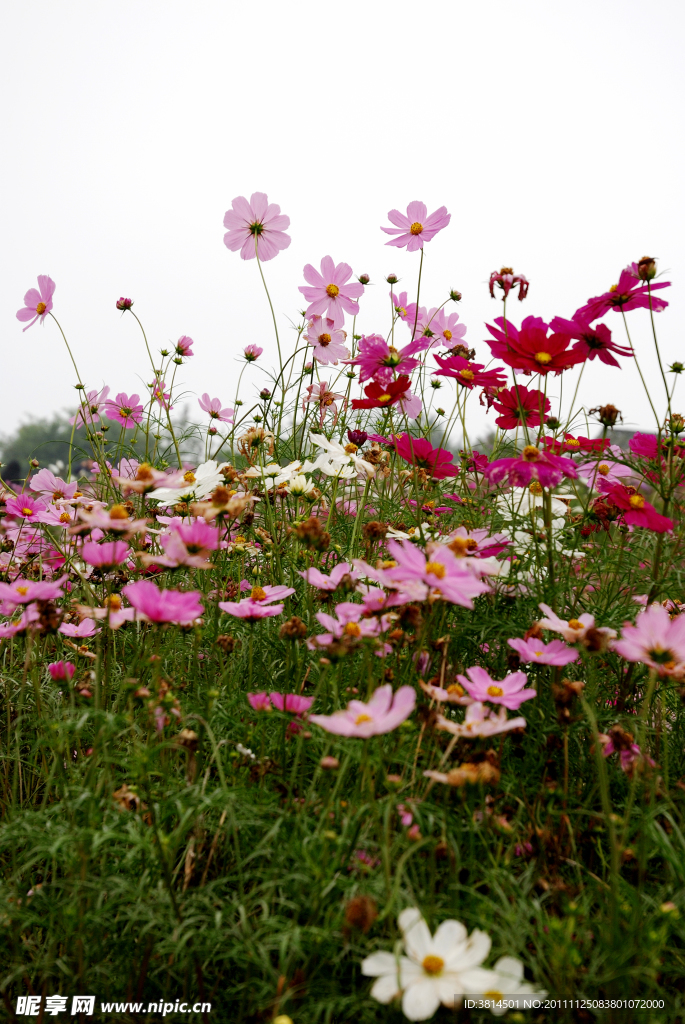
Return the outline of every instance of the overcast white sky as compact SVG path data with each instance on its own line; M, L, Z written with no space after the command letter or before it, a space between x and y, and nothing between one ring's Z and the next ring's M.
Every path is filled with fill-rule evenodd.
M666 360L685 359L682 288L685 247L682 192L685 5L677 0L541 0L437 0L325 4L317 0L229 2L27 0L5 6L0 44L2 160L0 311L1 379L0 432L9 432L22 419L47 414L73 402L73 372L54 323L22 333L14 314L39 273L49 273L57 283L54 311L67 333L86 384L138 392L151 375L136 323L113 307L119 295L131 296L156 350L185 333L194 337L196 355L182 371L187 390L233 400L238 354L249 341L272 350L271 322L254 261L246 262L223 246L223 216L233 197L261 189L291 217L292 246L265 267L288 347L287 317L301 307L302 266L327 254L371 275L357 330L387 331L386 274L393 269L410 292L415 288L418 256L384 246L388 210L418 198L452 212L452 224L427 246L421 302L437 306L453 286L465 296L459 311L478 354L488 357L483 322L502 312L486 291L489 272L507 263L531 279L529 299L511 304L515 324L524 315L565 316L616 281L623 265L646 254L657 256L674 286L666 295L672 305L657 320ZM654 428L635 368L625 359L621 371L592 362L580 389L585 405L614 402L630 425ZM636 346L655 389L659 388L647 315L630 313ZM622 342L620 316L606 318Z

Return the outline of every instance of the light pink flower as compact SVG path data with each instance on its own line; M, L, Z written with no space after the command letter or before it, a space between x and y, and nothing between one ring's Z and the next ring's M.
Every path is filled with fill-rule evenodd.
M510 710L517 710L522 703L537 696L536 689L524 689L527 682L527 674L520 671L508 674L502 681L495 681L484 668L477 666L466 669L466 676L459 674L457 678L463 687L475 701L498 704Z
M622 631L621 638L612 644L612 648L622 657L632 662L640 662L655 670L660 675L680 675L685 669L685 615L679 615L672 619L666 609L661 604L652 604L638 614L635 625L625 624Z
M219 535L217 529L201 519L191 523L172 521L169 531L160 537L160 542L164 550L164 555L144 554L142 558L144 564L157 564L173 568L184 565L200 568L211 568L210 553L219 548Z
M429 333L427 337L436 339L432 344L439 343L449 349L453 348L462 343L467 332L466 326L459 323L460 316L456 312L448 314L444 308L434 307L427 310L425 316L420 316L416 332L418 336L426 336L426 329Z
M346 262L336 265L330 256L325 256L321 261L321 274L310 264L306 264L303 272L307 285L298 288L309 304L305 315L310 318L316 315L325 316L332 320L334 328L340 328L344 325L345 313L356 315L359 311L359 306L356 300L364 293L364 287L361 283L348 281L354 272Z
M24 297L24 307L16 313L16 318L21 322L31 321L23 328L24 332L39 319L43 322L47 314L51 312L53 305L52 299L56 286L54 281L47 275L38 275L38 289L34 288L29 289Z
M66 623L62 623L57 631L66 636L77 639L83 639L92 637L101 631L96 625L95 621L90 618L85 618L77 625Z
M586 482L591 489L597 490L599 482L604 481L611 483L620 483L625 477L629 477L633 472L630 467L621 464L607 457L609 453L615 459L624 459L624 454L618 446L614 445L609 448L607 452L595 459L579 463L577 467L578 473Z
M109 399L105 402L105 411L107 416L112 419L116 420L126 429L131 429L141 422L143 417L143 407L139 402L139 394L133 394L129 396L122 392L117 394L115 400Z
M194 355L192 347L194 343L192 338L184 335L179 338L176 344L175 351L178 356L188 358Z
M285 695L276 691L272 691L269 696L272 705L279 710L289 712L300 716L308 711L311 707L314 701L314 697L307 697L290 693Z
M209 414L210 418L223 422L232 422L234 415L234 409L222 408L222 404L219 398L210 399L209 394L204 393L198 403L201 409Z
M5 505L7 515L23 519L26 521L32 521L39 522L39 514L45 510L45 504L38 500L27 494L21 494L16 497L8 498Z
M475 701L466 693L464 688L459 684L451 684L446 688L424 682L424 679L419 679L419 685L430 698L440 703L452 703L467 707ZM424 672L428 669L423 669L417 663L417 669ZM428 655L424 652L420 657L427 659Z
M83 526L75 528L72 532L82 532L86 530L100 529L105 532L120 532L128 535L145 532L147 525L147 519L129 519L126 508L121 505L115 505L109 510L96 505L89 511L83 508L79 508L79 519L83 521Z
M138 613L136 618L159 623L167 622L182 625L192 625L203 613L203 607L200 600L201 594L197 591L182 592L174 590L159 589L154 583L148 580L142 580L125 586L122 592Z
M408 294L405 290L397 295L391 291L391 299L395 312L399 318L413 327L416 311L416 303L408 303Z
M416 697L413 687L402 685L394 695L391 684L386 684L377 688L368 704L357 700L351 700L346 710L336 712L331 715L311 715L309 721L319 726L329 733L348 737L365 738L390 732L408 718L414 710Z
M129 555L129 545L124 541L116 541L104 543L96 543L91 541L83 544L81 551L82 556L85 562L92 566L102 568L112 568L126 561Z
M280 206L276 204L269 204L267 194L256 192L251 195L249 203L245 196L233 198L231 210L227 211L224 218L224 226L228 229L224 237L224 244L232 251L240 250L241 257L245 260L254 259L257 251L260 261L269 261L290 245L291 237L284 232L290 226L290 217L281 214Z
M173 409L173 406L169 405L170 397L170 392L165 391L166 385L164 380L162 380L157 376L152 384L148 385L151 391L151 400L156 401L159 405L168 410Z
M120 595L113 594L105 598L104 606L95 608L78 604L77 609L81 615L90 615L97 620L105 620L110 629L118 629L126 622L134 621L136 617L136 610L132 607L123 607Z
M308 644L311 649L314 645L328 646L336 639L346 638L352 640L378 636L380 632L389 625L385 616L380 622L377 618L362 618L365 611L365 606L351 602L341 602L335 606L335 616L321 611L316 613L316 617L319 622L328 632L312 637Z
M246 598L238 602L219 602L218 607L226 613L234 617L243 619L249 622L255 622L263 618L276 616L281 614L284 608L284 604L268 605L264 604L251 598Z
M324 574L314 567L299 572L297 573L311 585L316 587L320 590L329 591L335 591L347 576L351 580L355 580L359 578L360 573L347 562L337 564L328 576Z
M388 211L388 218L395 227L390 228L380 227L387 234L396 236L385 244L398 247L406 247L409 253L423 248L424 243L431 240L437 233L449 224L451 217L444 206L429 215L425 204L419 201L413 201L408 205L406 215L395 209Z
M328 389L328 381L321 381L315 384L311 384L307 386L307 395L303 397L303 411L308 403L317 403L319 407L319 427L322 428L326 415L330 412L333 416L333 425L335 426L338 416L338 411L337 402L342 401L346 406L346 399L344 394L334 393Z
M249 362L257 360L262 353L264 349L254 344L250 344L245 347L244 352L245 359Z
M561 641L555 639L546 645L540 640L532 638L527 641L521 638L508 639L507 643L517 652L521 661L558 666L563 666L577 660L579 656L577 650L569 647Z
M51 601L63 596L63 587L68 578L64 576L56 580L50 581L34 581L18 578L10 584L0 582L0 600L14 605L25 604L35 601Z
M100 408L107 400L110 390L110 386L104 386L100 391L94 390L88 391L82 400L82 404L75 416L70 418L69 422L73 425L75 422L79 425L99 422L100 418L99 413Z
M471 574L447 547L439 545L428 546L426 557L421 550L409 541L390 541L387 546L391 556L398 564L394 567L384 571L380 583L385 578L397 583L407 583L418 582L423 583L425 590L424 599L442 597L449 602L473 609L473 598L489 591L489 586Z
M608 639L617 637L616 631L606 627L595 628L595 617L588 613L583 613L577 618L573 618L567 621L559 618L548 605L540 602L539 607L544 613L546 617L540 620L538 624L545 629L560 633L568 643L583 642L589 630L601 634Z
M497 714L482 703L478 702L472 704L467 708L464 723L457 723L438 714L437 723L438 728L451 733L456 736L465 738L488 737L512 730L526 727L526 720L522 717L508 719L506 709L501 706Z
M307 332L304 336L304 340L314 347L313 356L318 362L324 365L332 364L337 365L339 359L349 359L350 353L344 343L347 336L346 332L340 329L335 329L333 320L326 317L313 316L307 327Z
M9 638L23 632L30 627L39 617L39 613L35 607L29 605L22 614L19 619L4 623L0 623L0 639Z
M76 483L67 483L62 479L58 477L47 468L43 468L31 478L29 486L32 491L37 492L46 497L52 502L56 502L63 499L71 499L79 487Z

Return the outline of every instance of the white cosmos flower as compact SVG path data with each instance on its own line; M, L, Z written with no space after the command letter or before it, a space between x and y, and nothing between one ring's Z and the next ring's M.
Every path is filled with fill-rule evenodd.
M533 494L528 488L521 490L517 489L497 497L495 504L502 515L506 517L525 516L535 513L537 509L542 509L544 504L542 495ZM569 510L568 497L551 495L551 518L565 517Z
M315 488L314 483L306 478L305 476L300 474L291 478L288 484L287 489L289 493L299 497L311 493Z
M433 937L420 913L416 908L407 908L399 914L398 921L407 955L395 956L388 952L376 952L362 962L362 974L376 978L371 991L372 997L385 1004L402 992L402 1010L408 1019L414 1021L426 1020L433 1016L440 1004L450 1007L465 993L482 991L493 973L482 969L481 965L489 954L491 943L490 937L484 932L475 929L469 937L465 925L455 920L448 920L441 923Z
M224 483L225 479L221 471L228 463L219 464L214 460L210 460L198 466L194 471L189 471L174 476L174 486L158 488L150 492L148 496L168 505L183 501L199 501L209 496L219 485Z
M488 1008L494 1016L501 1016L509 1009L524 1009L523 1000L517 1000L517 996L524 996L530 999L544 999L548 993L544 990L536 991L530 983L524 981L524 968L522 962L513 957L503 956L495 964L493 970L480 970L479 989L465 993L495 1003ZM506 1005L498 1006L496 1004L504 1001Z
M355 476L363 476L371 479L375 474L375 467L365 460L347 451L343 445L332 440L328 440L323 434L311 433L311 438L316 446L324 449L324 453L319 456L313 464L313 468L319 469L327 475L348 478ZM338 471L344 468L344 472Z

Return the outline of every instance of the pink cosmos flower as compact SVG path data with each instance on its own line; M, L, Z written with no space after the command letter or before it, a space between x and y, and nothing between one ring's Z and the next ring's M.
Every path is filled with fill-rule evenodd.
M672 520L656 512L655 508L631 487L627 487L619 483L608 483L603 478L597 481L598 490L607 496L608 502L623 511L623 519L626 524L645 528L657 533L672 532L674 524Z
M96 626L95 620L89 618L84 618L78 625L67 623L62 623L57 631L66 636L76 639L84 639L92 637L102 630Z
M33 606L28 606L22 614L19 619L0 624L0 639L4 639L12 637L24 632L28 629L38 620L39 616L37 609Z
M81 615L91 615L97 620L105 620L110 629L117 630L126 622L134 621L137 613L133 607L123 607L120 595L112 594L105 598L103 607L94 608L78 604L77 609Z
M425 682L420 678L419 683L421 688L431 699L441 703L452 703L467 707L475 702L466 692L463 686L457 683L453 683L446 687L442 687ZM427 659L428 655L424 651L417 661L417 670L424 673L428 669L422 669L420 659Z
M63 587L67 579L67 575L56 580L50 581L31 581L19 577L10 584L0 582L0 600L9 603L14 606L21 604L26 604L36 601L51 601L63 596Z
M466 738L488 737L512 730L526 727L526 720L522 717L508 719L506 709L501 706L497 714L480 702L476 702L467 707L464 723L456 722L441 715L437 715L437 728L447 731L455 736Z
M81 407L75 415L69 419L70 424L85 425L97 423L100 419L99 412L101 406L106 403L110 390L110 386L104 386L100 391L96 390L89 391L82 399L82 403Z
M606 325L600 324L593 328L588 320L579 310L570 321L556 316L551 322L550 327L552 331L567 334L573 339L577 339L573 349L580 351L585 359L592 360L596 357L605 364L621 368L618 362L611 353L629 357L634 355L632 348L620 346L611 341L611 331Z
M27 494L21 494L16 497L8 498L5 505L7 515L23 519L26 521L39 521L39 514L45 510L45 506L44 502L38 500Z
M410 357L428 347L428 342L421 339L413 341L400 350L388 344L381 335L361 335L357 355L354 359L347 361L346 365L358 365L360 369L359 383L372 379L381 384L390 383L394 374L405 375L410 373L419 365L419 361Z
M453 454L447 450L439 448L434 449L428 440L424 438L413 438L407 433L395 437L395 448L399 456L405 461L425 470L426 474L436 480L458 476L459 469L453 463Z
M194 355L192 347L194 343L193 339L184 335L179 338L175 347L176 354L180 357L188 358Z
M48 275L38 275L38 289L34 288L29 289L24 297L24 307L16 313L16 318L21 322L31 321L23 328L24 332L39 319L42 324L46 316L53 308L52 297L56 287L55 283Z
M408 252L412 252L422 249L425 242L429 241L441 230L449 224L451 217L444 206L429 215L425 204L419 201L413 201L408 205L406 215L395 209L388 211L388 218L395 227L390 228L380 227L384 233L395 236L385 244L400 247L406 247Z
M320 590L329 591L334 591L344 582L358 580L360 573L347 562L342 562L335 566L329 575L324 574L314 567L298 572L309 584L316 587Z
M304 336L304 340L314 347L313 357L320 363L324 365L337 365L339 359L349 359L350 353L344 343L347 336L346 332L335 328L332 320L326 317L314 316L308 324L307 332Z
M624 454L618 446L614 445L609 448L605 456L597 459L579 463L577 467L579 476L585 480L589 488L598 490L598 481L604 480L610 483L619 483L624 479L631 476L632 472L631 468L613 460L623 458Z
M109 399L105 402L105 411L107 416L112 419L116 420L126 429L131 429L141 422L143 417L143 407L139 402L139 394L133 394L129 396L122 392L117 394L115 400Z
M427 323L433 337L441 344L450 349L462 343L467 331L466 326L459 323L459 314L455 312L448 314L444 308L435 307L428 310L427 315Z
M306 311L307 319L317 315L326 316L333 321L333 329L340 328L344 325L345 313L356 315L359 311L358 298L364 293L364 287L361 283L348 281L353 273L351 267L345 263L336 265L330 256L325 256L321 261L321 274L311 264L307 264L303 271L307 286L300 286L298 290L302 293L309 305Z
M403 584L414 582L424 584L424 599L442 597L449 602L473 609L473 598L489 591L490 587L464 568L463 564L447 547L440 545L429 545L426 554L409 541L403 542L389 541L388 548L390 555L398 564L394 567L383 571L383 578Z
M619 640L614 641L612 647L620 656L631 662L640 662L655 670L660 675L680 675L685 669L685 615L679 615L672 619L666 609L661 604L652 604L638 614L635 626L625 623Z
M650 308L650 293L670 286L670 282L652 283L650 285L640 280L637 263L631 263L622 271L618 283L601 295L590 299L587 304L579 309L574 316L574 320L580 318L589 324L611 310L618 312L639 308ZM651 297L652 311L657 312L661 311L669 305L665 300Z
M602 753L605 758L614 753L619 753L620 766L623 771L630 774L635 763L642 759L643 755L640 746L632 741L632 735L623 731L623 743L614 742L612 735L599 733L598 737L603 749ZM655 763L651 757L647 756L645 761L654 768Z
M273 601L280 601L294 593L294 589L281 585L275 586L253 587L250 596L238 602L219 602L218 606L224 612L237 618L241 618L254 623L260 618L271 617L281 614L284 604L271 605Z
M234 409L222 408L222 404L219 398L210 399L209 394L204 392L201 399L198 399L198 403L201 409L209 414L210 418L223 422L232 422L234 415Z
M413 326L416 313L416 303L408 303L408 294L405 290L397 295L391 291L391 298L396 315L402 320Z
M250 362L258 359L263 352L263 348L260 347L254 344L250 344L244 348L244 354L246 361Z
M503 429L514 429L524 421L530 426L537 426L541 424L550 409L550 401L545 396L543 392L537 389L530 389L521 385L516 385L509 389L500 391L493 403L495 410L502 414L494 422Z
M560 619L548 605L540 602L539 607L545 614L545 618L541 619L538 624L543 628L560 633L568 643L583 642L589 631L601 634L608 639L616 637L616 631L607 627L595 628L595 617L588 613L583 613L577 618L573 618L567 621Z
M165 551L163 555L145 553L142 557L143 563L148 565L155 564L173 568L181 566L191 566L199 568L210 568L211 564L209 560L211 552L219 548L219 535L216 528L208 524L205 520L200 519L191 523L172 521L169 531L160 537L160 542Z
M311 707L314 701L314 697L307 697L290 693L285 695L277 691L272 691L269 696L272 705L277 709L295 714L299 717L306 713Z
M311 715L309 721L336 735L366 739L372 736L388 733L397 727L410 716L414 709L416 700L416 694L412 686L401 686L394 695L391 684L385 684L376 689L368 704L358 700L352 700L344 711L338 711L331 715Z
M472 556L480 558L490 558L502 552L510 544L510 540L505 533L498 533L490 535L487 528L477 528L469 531L465 526L460 526L448 534L445 541L456 556L461 557Z
M84 508L79 508L79 518L84 525L73 529L72 532L83 532L89 530L99 529L105 532L118 532L128 535L135 533L145 533L147 526L147 519L132 519L128 516L127 509L122 505L114 505L110 510L95 505L90 511Z
M498 272L493 271L490 276L489 283L489 289L491 297L495 298L495 294L494 289L496 284L503 292L502 301L506 300L510 291L514 286L518 285L519 290L518 299L522 302L527 296L529 286L529 282L525 276L521 274L515 275L512 268L504 267Z
M62 479L58 477L47 468L43 468L31 478L29 485L31 490L37 492L46 497L52 502L56 502L65 499L69 500L73 497L78 488L77 483L67 483Z
M269 699L269 695L265 692L258 692L254 693L248 693L247 698L250 705L255 711L271 711L272 706Z
M307 645L312 649L316 646L328 646L336 639L347 638L349 641L378 636L381 631L388 628L389 621L385 615L380 621L376 618L361 618L366 610L364 606L351 602L341 602L335 606L335 616L320 611L315 614L319 623L328 631L311 638Z
M204 614L199 591L182 592L174 590L159 589L151 580L141 580L124 587L122 593L136 610L138 619L159 623L172 623L182 625L191 625Z
M240 250L241 257L245 260L254 259L256 251L261 261L269 261L290 245L292 239L284 232L290 225L289 217L281 214L280 206L276 204L269 204L267 194L256 192L251 195L249 203L245 196L233 198L231 210L227 211L224 218L224 226L228 229L224 237L224 244L232 251Z
M555 640L546 645L540 640L533 638L526 640L519 638L510 638L507 642L518 654L521 661L558 666L563 666L577 660L579 656L577 650L569 647L562 641Z
M335 393L329 390L328 385L328 381L322 381L307 386L307 395L303 397L303 410L305 410L307 404L312 403L318 404L319 408L319 427L322 428L326 414L333 414L333 427L337 423L338 413L337 401L342 401L345 408L346 404L346 395Z
M56 662L48 664L47 668L53 681L66 680L71 680L76 670L75 665L66 661L61 660Z
M527 682L527 674L521 671L508 674L502 681L495 681L484 668L477 666L466 669L466 675L457 675L458 680L474 701L498 704L510 710L517 710L522 703L537 696L536 689L524 689Z
M576 479L578 474L576 467L572 460L541 451L533 445L526 445L523 449L520 457L501 459L490 463L484 471L486 478L493 484L497 485L506 482L512 486L521 487L528 486L532 480L536 480L544 487L556 486L563 477Z
M125 562L129 555L129 545L123 541L116 541L104 543L97 543L90 541L83 544L81 551L82 557L87 564L100 568L112 568Z
M152 384L148 385L151 391L151 400L156 402L165 409L171 410L174 407L169 405L170 397L170 392L165 391L166 383L157 376Z
M495 322L498 326L486 325L495 340L485 339L493 355L519 372L523 370L546 375L553 370L557 375L564 370L584 360L585 356L582 351L568 348L571 340L570 335L561 333L548 334L549 325L540 318L531 316L523 319L520 331L510 322L499 317Z

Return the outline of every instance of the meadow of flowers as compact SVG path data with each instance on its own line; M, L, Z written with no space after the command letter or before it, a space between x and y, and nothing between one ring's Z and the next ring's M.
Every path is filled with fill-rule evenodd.
M655 326L668 304L654 258L629 262L615 284L548 323L527 312L534 295L525 276L505 266L489 276L494 318L481 332L459 319L460 294L431 295L430 241L451 222L445 206L431 213L421 201L388 213L387 244L416 254L416 283L409 292L389 273L386 322L368 323L363 309L368 276L326 255L293 286L294 329L283 330L267 292L271 261L290 244L289 219L262 193L235 199L224 220L226 248L255 264L272 318L279 363L269 370L257 343L235 352L241 364L237 385L221 375L197 401L197 425L178 417L177 374L198 344L184 334L172 348L157 350L129 297L111 305L139 323L146 394L93 390L78 373L52 278L41 275L16 318L67 346L78 397L71 428L86 431L91 451L76 450L64 468L31 462L23 485L0 484L0 861L0 995L12 1020L18 996L93 992L103 999L208 1000L218 1021L295 1024L443 1019L576 1020L675 1020L684 1004L685 608L683 590L685 419L671 405L682 364L663 365ZM596 359L615 369L634 359L654 413L653 427L619 448L612 437L622 413L610 403L588 411L577 403L579 378ZM476 442L473 409L487 409L492 434ZM618 1000L644 1000L640 1010L616 1009ZM89 473L72 474L88 455Z

